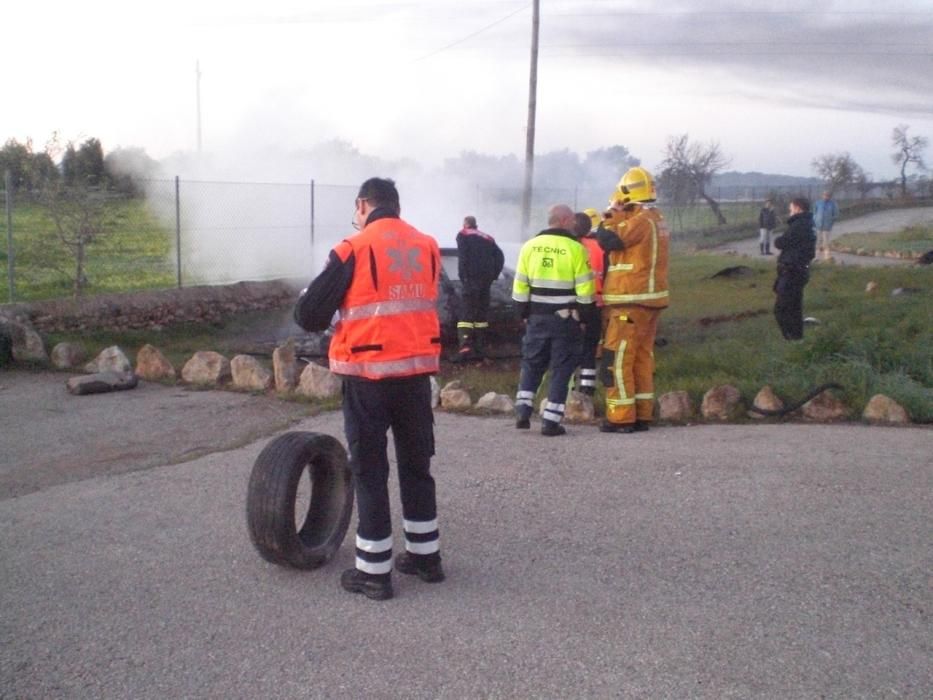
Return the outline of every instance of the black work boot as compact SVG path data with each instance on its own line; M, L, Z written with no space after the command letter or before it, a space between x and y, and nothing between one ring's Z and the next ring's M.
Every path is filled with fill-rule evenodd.
M486 337L488 328L474 328L473 337L473 349L474 359L479 360L485 359L487 346Z
M525 430L530 429L530 417L519 414L518 413L515 424L516 429Z
M633 428L635 432L639 432L648 431L650 428L650 421L637 420L634 424Z
M438 583L445 580L445 575L441 563L441 558L439 553L424 555L419 555L408 552L404 552L397 557L395 563L396 570L407 575L416 575L423 581L430 583Z
M392 598L394 594L391 579L391 574L369 574L356 568L352 568L344 571L341 577L341 586L348 592L364 594L368 598L376 600L386 600Z
M542 420L541 434L545 436L559 436L563 435L567 432L563 426L556 422L545 419L546 420Z
M636 429L634 424L621 424L613 423L607 420L604 420L599 427L600 432L609 433L616 433L629 434L635 432Z

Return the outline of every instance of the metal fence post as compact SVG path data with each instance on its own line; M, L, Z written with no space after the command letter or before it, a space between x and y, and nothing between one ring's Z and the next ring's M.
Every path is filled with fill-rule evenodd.
M180 185L179 176L175 175L175 203L176 225L176 253L177 275L177 284L178 288L182 288L182 264L181 241L180 208Z
M315 182L313 178L310 183L310 233L311 257L309 269L313 272L314 270L315 222Z
M13 241L12 212L12 179L10 171L6 169L4 175L7 239L8 280L9 290L9 302L15 302L14 263L15 255Z

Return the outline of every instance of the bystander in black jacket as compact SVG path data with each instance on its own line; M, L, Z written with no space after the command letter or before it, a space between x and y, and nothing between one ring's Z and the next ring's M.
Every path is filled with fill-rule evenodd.
M761 208L759 215L759 228L770 230L773 230L776 226L777 221L776 218L776 214L773 208L765 206Z
M776 297L774 313L785 340L798 340L803 338L803 315L802 308L803 290L809 279L809 265L815 256L816 248L816 239L812 214L808 212L801 212L791 216L787 221L788 227L785 233L774 241L774 245L780 252L777 262L777 275L774 285Z

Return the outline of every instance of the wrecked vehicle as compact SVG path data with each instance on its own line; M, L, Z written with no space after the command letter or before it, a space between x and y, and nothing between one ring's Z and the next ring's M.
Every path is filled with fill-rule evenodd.
M501 343L513 345L521 340L523 328L517 303L511 297L515 271L506 266L490 289L489 336L492 346ZM438 292L437 307L440 322L442 343L446 347L455 347L457 343L457 325L462 305L462 283L458 276L458 250L454 247L440 247L442 267ZM300 357L326 357L331 335L331 331L308 333L292 322L290 326L280 330L273 342L276 346L292 338L295 342L296 355Z

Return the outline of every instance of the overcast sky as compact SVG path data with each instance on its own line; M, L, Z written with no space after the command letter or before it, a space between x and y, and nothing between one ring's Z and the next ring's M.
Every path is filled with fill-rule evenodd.
M524 156L532 3L524 0L285 0L205 2L164 0L154 3L103 0L7 2L2 14L5 73L0 111L0 138L32 139L39 150L53 130L69 141L100 137L106 149L138 145L157 158L196 148L196 61L200 61L202 132L205 152L235 152L243 146L275 146L277 150L302 149L338 137L375 156L412 158L430 166L466 150ZM847 151L877 179L894 176L889 133L899 123L933 140L933 0L815 0L772 3L706 0L542 0L536 152L567 148L581 153L621 143L651 168L660 163L668 136L687 132L693 139L718 141L736 169L812 176L811 159L822 153Z

